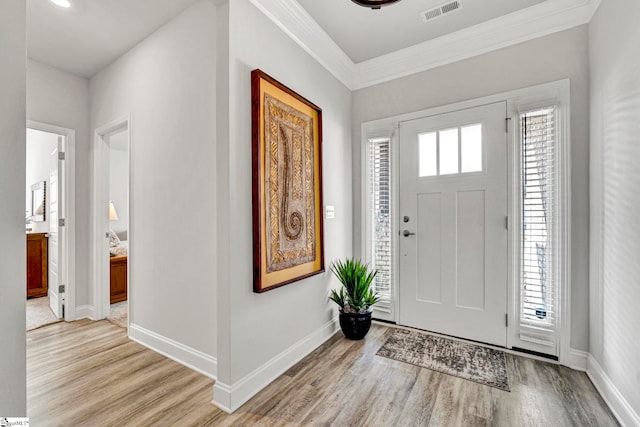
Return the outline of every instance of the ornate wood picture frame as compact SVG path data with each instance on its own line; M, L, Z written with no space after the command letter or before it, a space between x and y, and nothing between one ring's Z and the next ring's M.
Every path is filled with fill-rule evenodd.
M324 271L323 219L322 210L322 110L318 107L260 70L256 69L251 74L252 110L253 219L253 238L254 292L261 293L319 273Z

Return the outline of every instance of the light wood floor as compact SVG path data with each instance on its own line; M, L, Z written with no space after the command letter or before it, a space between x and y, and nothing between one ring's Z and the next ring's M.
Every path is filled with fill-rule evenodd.
M339 333L276 380L230 417L211 405L213 381L128 339L125 330L107 321L95 322L84 320L71 323L58 323L28 332L28 414L32 426L186 426L237 425L434 426L612 426L618 425L585 374L551 364L511 355L507 356L511 393L374 355L391 331L389 327L374 324L365 341L348 341Z

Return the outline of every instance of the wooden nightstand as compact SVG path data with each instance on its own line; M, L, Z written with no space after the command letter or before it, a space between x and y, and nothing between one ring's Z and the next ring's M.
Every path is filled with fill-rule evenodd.
M127 255L118 255L110 258L110 303L112 304L127 300L127 262L128 258Z
M26 242L27 290L27 298L40 297L46 296L48 292L48 235L45 233L30 233L26 235Z

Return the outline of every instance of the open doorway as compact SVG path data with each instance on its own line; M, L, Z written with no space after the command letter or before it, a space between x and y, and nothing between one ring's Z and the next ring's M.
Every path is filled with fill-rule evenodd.
M128 169L129 144L128 137L128 130L125 129L109 135L107 142L109 147L109 213L110 233L109 246L110 264L109 268L110 276L110 293L109 297L110 309L107 318L118 325L125 328L128 324L128 251L129 237L128 228L129 224L128 189L129 174Z
M26 159L25 218L27 281L26 285L27 303L26 329L29 330L61 320L73 320L75 315L74 281L75 273L70 262L74 257L75 246L73 240L74 181L73 152L75 132L72 130L29 121L26 134Z
M94 188L94 206L93 210L94 230L94 276L97 318L106 318L121 327L128 328L129 299L130 232L129 225L129 118L123 118L96 130L95 135L94 168L93 176Z

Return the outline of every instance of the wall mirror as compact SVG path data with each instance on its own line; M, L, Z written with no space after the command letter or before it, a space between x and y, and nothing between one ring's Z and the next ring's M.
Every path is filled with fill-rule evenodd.
M31 220L34 222L42 222L46 220L46 181L41 181L31 186Z

